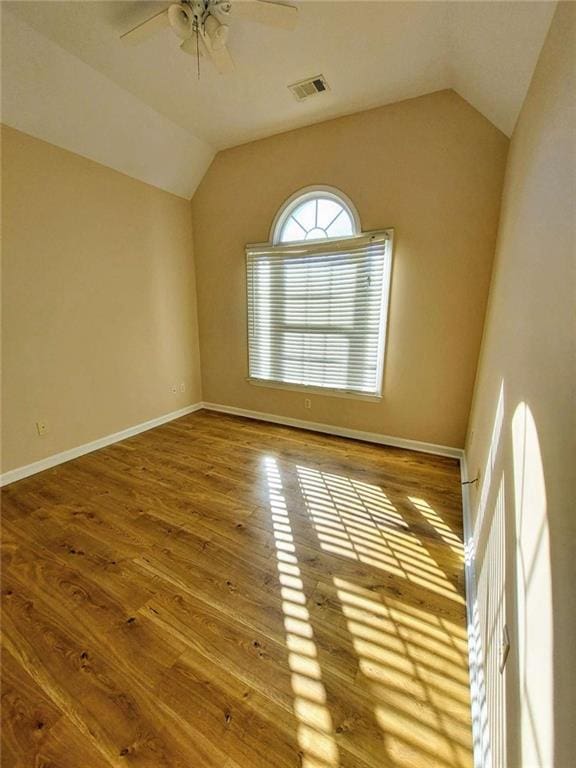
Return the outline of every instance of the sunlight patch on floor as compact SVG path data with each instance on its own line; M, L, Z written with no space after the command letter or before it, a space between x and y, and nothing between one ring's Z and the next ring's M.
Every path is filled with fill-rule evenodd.
M346 557L402 577L439 595L464 605L464 599L416 535L409 530L409 526L380 487L298 465L297 470L301 492L322 548L327 552ZM452 548L459 546L458 553L462 558L462 544L432 508L424 500L418 499L412 502L443 540Z
M326 692L322 679L321 669L317 659L317 651L306 605L306 598L296 555L291 525L277 463L273 458L266 457L265 464L276 551L278 576L281 587L282 604L287 647L289 652L288 663L291 673L291 684L294 695L294 712L298 721L297 736L298 744L302 752L302 768L336 768L340 765L338 749L334 739L332 718L326 705Z
M423 610L406 608L401 600L392 600L340 578L335 578L334 582L354 648L359 660L359 669L367 683L375 703L374 710L376 720L386 735L388 752L395 765L408 767L427 759L433 764L453 768L470 765L470 736L468 678L465 665L466 648L465 633L454 624ZM418 708L418 720L413 717L415 701ZM439 656L435 650L443 645L444 654ZM431 638L434 645L428 647Z

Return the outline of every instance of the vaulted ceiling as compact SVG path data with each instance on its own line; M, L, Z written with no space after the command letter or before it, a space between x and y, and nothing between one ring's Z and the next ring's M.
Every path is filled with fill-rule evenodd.
M163 2L2 2L2 119L7 124L184 197L191 197L217 150L333 117L451 87L509 136L512 132L555 8L556 2L365 2L361 0L300 0L298 29L290 32L232 17L229 47L237 65L234 74L218 75L208 60L201 59L199 80L194 59L182 53L169 27L139 46L129 48L120 42L119 35L169 3ZM331 90L299 104L287 89L287 84L323 73Z

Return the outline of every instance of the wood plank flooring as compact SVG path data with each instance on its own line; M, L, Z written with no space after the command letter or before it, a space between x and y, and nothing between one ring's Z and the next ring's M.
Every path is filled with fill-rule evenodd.
M140 768L466 768L472 763L464 599L459 470L455 461L201 411L7 487L2 494L3 619L2 768L102 768L132 766Z

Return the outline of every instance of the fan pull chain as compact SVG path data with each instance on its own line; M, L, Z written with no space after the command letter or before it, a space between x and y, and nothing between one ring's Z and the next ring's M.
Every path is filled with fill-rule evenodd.
M197 24L196 33L196 46L197 52L196 50L197 56L197 75L199 81L200 79L200 65L199 44L199 31L198 26Z
M196 36L196 47L197 69L197 79L200 80L200 66L199 43L199 25L197 20L195 20L194 25L194 29Z

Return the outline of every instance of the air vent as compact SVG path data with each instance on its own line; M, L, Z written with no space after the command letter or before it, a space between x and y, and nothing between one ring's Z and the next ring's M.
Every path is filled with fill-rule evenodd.
M298 101L302 101L325 92L329 90L329 87L323 75L319 75L314 77L303 80L288 86L289 89Z

